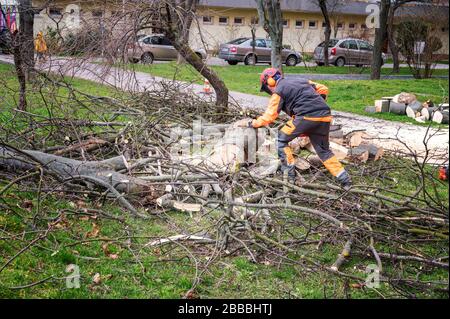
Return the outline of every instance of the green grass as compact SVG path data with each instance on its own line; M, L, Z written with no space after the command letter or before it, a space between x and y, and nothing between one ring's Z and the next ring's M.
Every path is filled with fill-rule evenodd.
M200 248L188 245L196 259L184 249L177 245L154 248L144 248L145 244L157 237L175 235L181 229L188 233L194 233L211 226L215 219L171 211L147 220L129 218L126 212L109 204L99 207L95 198L62 198L54 194L45 197L40 208L47 218L53 218L62 213L62 217L48 237L24 252L0 273L0 298L180 298L190 289L195 278L195 264L204 265L214 247ZM397 294L388 284L382 284L378 290L346 288L344 281L326 272L305 272L304 268L294 265L281 265L270 256L256 264L250 261L243 249L240 256L223 257L211 264L196 289L196 294L202 298L376 298ZM28 226L36 212L37 195L33 192L24 192L14 185L2 198L2 202L17 208L13 210L5 209L0 215L0 228L5 234L19 234L31 230ZM316 250L315 246L299 246L297 250L298 256L290 256L297 260L299 255L318 258L323 264L332 265L342 246L325 243L321 250ZM13 240L0 240L0 266L35 237L34 232L18 236ZM365 267L374 261L370 258L354 256L340 269L349 274L364 278ZM66 288L66 268L70 263L79 266L81 277L79 290ZM380 181L394 190L413 193L415 185L405 183L409 176L398 176L394 173L387 175L398 179L399 183ZM425 271L420 275L423 280L446 280L449 274L444 270ZM124 223L83 212L94 208L103 210L113 216L125 216L126 229ZM300 226L292 227L287 219L284 226L297 235L305 235L307 229ZM429 254L449 248L445 242L429 246ZM417 295L422 298L447 298L445 294L427 292ZM18 209L24 201L33 201L30 210ZM384 261L384 272L391 272L394 268L388 261ZM53 277L35 286L19 289L18 287L32 284ZM101 282L95 285L93 278L96 273L100 274ZM437 188L448 195L447 186L443 183ZM355 176L355 183L363 182L364 177ZM95 226L99 228L98 234L90 237ZM75 208L81 199L84 209ZM388 250L382 245L377 245L378 251ZM45 221L38 224L41 229L46 227ZM125 240L132 235L130 246ZM406 275L410 269L405 266L403 270ZM375 163L367 169L377 169ZM213 211L209 217L219 217ZM117 258L112 259L110 254L116 254ZM357 281L349 280L350 285Z
M363 80L337 80L333 81L325 80L319 82L328 86L330 90L329 103L333 110L342 111L388 120L423 125L408 117L387 113L367 114L364 110L366 106L374 104L374 100L379 99L384 96L392 96L401 92L410 92L416 94L420 102L430 99L437 102L448 100L448 79L429 79L419 80L411 79L409 80L381 80L377 81ZM259 76L266 66L240 66L222 67L216 66L212 67L224 81L228 88L233 91L264 96L265 93L259 92ZM157 76L202 84L204 79L189 65L178 65L174 63L148 65L136 64L131 66L136 70ZM287 73L309 72L306 68L296 67L283 69ZM318 67L317 70L329 74L328 70L346 70L346 68L327 67ZM311 79L314 80L314 73L311 73Z
M49 236L20 255L0 273L0 298L180 298L189 290L195 278L195 260L185 250L176 245L153 249L141 247L156 237L178 234L180 229L193 234L205 228L214 229L214 219L177 212L168 212L145 221L129 218L126 212L111 203L101 205L95 198L81 198L87 208L76 208L80 197L63 197L55 193L44 196L39 211L49 219L63 213L62 217ZM382 285L378 293L374 290L350 289L347 293L344 281L327 273L321 272L308 273L297 265L281 265L268 259L258 264L250 262L243 249L239 255L222 258L211 265L196 289L196 293L203 298L373 298L396 293L389 285ZM37 193L14 186L0 197L0 237L7 237L11 234L18 235L13 239L0 239L0 268L35 236L30 225L37 210ZM0 127L16 125L16 118L12 111L16 94L9 90L17 88L11 66L0 64L0 73L7 86L0 86ZM325 244L320 252L313 247L298 247L298 254L311 254L327 265L332 264L341 249L341 245ZM392 179L373 181L404 193L412 193L417 188L405 175L394 171L387 176ZM74 88L93 95L116 96L116 92L104 86L81 80L74 79L70 81ZM48 117L50 111L58 113L58 107L50 108L40 99L40 95L32 93L29 97L29 112ZM364 276L364 268L374 260L354 256L341 270L353 275ZM69 264L76 264L80 269L81 280L79 289L68 289L65 282L66 268ZM128 227L126 231L124 224L115 220L96 217L87 218L83 212L99 208L113 216L125 216ZM93 117L96 109L70 109L76 103L65 105L61 116ZM443 280L448 278L448 272L437 270L432 272L423 272L422 277L431 280ZM195 247L191 247L200 265L204 265L211 251L207 249L196 251ZM59 89L52 93L56 100L67 104L69 90ZM442 183L437 186L437 191L448 207L448 184ZM347 90L348 98L356 99L359 92L349 81ZM448 298L448 295L426 292L418 297ZM307 229L285 225L298 235L305 235ZM91 280L96 273L100 274L101 282L96 284ZM366 182L363 176L355 176L355 184ZM89 237L94 228L98 225L99 233L93 237ZM37 137L42 139L48 132L36 131ZM447 248L437 245L429 247L430 251ZM47 227L47 219L37 225L41 229ZM133 237L130 246L125 242L130 233ZM31 202L31 208L21 208L26 201ZM392 271L392 267L386 262L385 271ZM35 283L46 280L31 287L17 288ZM6 182L0 182L1 190ZM117 255L115 259L111 258L111 253ZM105 242L109 253L105 253ZM434 93L438 94L438 89L434 88ZM393 177L399 182L392 182ZM215 236L213 229L210 235Z

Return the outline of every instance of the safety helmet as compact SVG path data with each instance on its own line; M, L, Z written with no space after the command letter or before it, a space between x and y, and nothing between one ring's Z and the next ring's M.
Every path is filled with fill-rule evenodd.
M273 88L275 87L278 80L281 79L281 73L278 69L274 68L266 68L268 69L264 70L260 77L261 88L260 92L265 92L269 94L273 94Z

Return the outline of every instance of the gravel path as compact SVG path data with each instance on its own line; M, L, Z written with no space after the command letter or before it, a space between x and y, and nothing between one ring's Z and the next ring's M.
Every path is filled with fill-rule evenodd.
M375 138L375 142L382 145L386 149L408 152L412 151L421 154L425 153L424 139L428 139L428 148L436 155L431 158L429 162L437 162L448 161L449 139L449 130L438 130L406 123L402 123L371 118L344 112L333 111L334 119L334 124L342 124L344 133L356 130L365 130L368 135ZM147 73L126 71L121 69L82 61L78 59L56 58L44 64L39 65L38 68L45 71L88 80L107 85L123 90L138 92L153 89L162 89L170 80L153 76ZM267 105L269 98L238 92L230 92L230 98L237 104L246 109L257 109L263 111ZM212 95L203 95L201 85L175 81L175 84L179 86L180 90L197 94L205 99L215 99ZM0 55L0 61L5 63L14 64L11 56Z

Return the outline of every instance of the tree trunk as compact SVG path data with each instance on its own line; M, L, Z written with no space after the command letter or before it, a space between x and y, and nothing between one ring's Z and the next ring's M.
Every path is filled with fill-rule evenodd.
M252 65L255 66L256 64L256 45L256 27L253 25L251 25L252 44L252 48L253 58L254 56Z
M324 64L325 66L329 66L329 51L328 53L329 42L331 34L331 24L327 6L326 0L319 0L319 6L321 10L323 16L325 20L325 28L324 33L325 37L323 53L324 55Z
M19 16L19 39L22 58L22 62L24 65L25 70L24 70L28 79L29 74L34 67L34 10L32 7L32 0L20 0L18 8Z
M193 66L201 75L209 81L211 85L214 89L216 94L216 104L218 113L222 113L226 111L228 107L228 101L229 91L225 84L215 72L205 64L199 56L192 50L188 44L178 42L176 37L168 32L167 36L172 43L175 48L189 64Z
M399 53L399 49L395 40L394 33L394 20L395 12L397 7L395 6L390 6L388 16L387 34L388 36L389 48L391 52L393 61L393 73L399 73L400 71Z
M182 36L181 41L186 44L189 45L190 31L194 18L194 14L188 14L185 18L183 22L182 32ZM198 1L199 0L189 0L185 2L185 10L188 10L193 13L196 12ZM178 54L177 64L183 63L184 59L182 55Z
M264 30L268 33L270 37L272 42L271 59L272 67L277 69L282 70L282 61L283 39L283 24L282 13L280 4L280 0L256 0L257 4L258 13L260 18L260 22L263 26Z
M375 39L373 53L373 57L371 71L371 80L380 79L381 75L382 57L382 51L383 45L387 38L387 26L388 14L390 6L390 0L381 0L380 5L379 26L376 30L375 35Z
M216 104L218 113L222 113L226 111L228 107L228 98L229 92L225 84L213 70L209 68L197 54L191 49L187 40L188 38L188 33L185 29L185 25L189 25L192 23L197 5L200 0L184 0L179 2L174 0L165 2L165 8L161 11L163 24L162 24L165 34L179 54L190 64L204 77L208 80L214 89L216 94Z
M18 108L21 110L26 110L27 107L26 88L27 77L26 76L25 65L22 60L21 47L20 45L21 41L19 32L15 32L12 36L12 50L13 54L16 73L19 84L19 103Z

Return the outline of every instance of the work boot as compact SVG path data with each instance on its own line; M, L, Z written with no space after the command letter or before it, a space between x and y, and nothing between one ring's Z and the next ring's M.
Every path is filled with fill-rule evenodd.
M352 181L350 176L346 170L345 170L339 174L336 178L337 180L345 190L349 190L350 189L352 185Z

